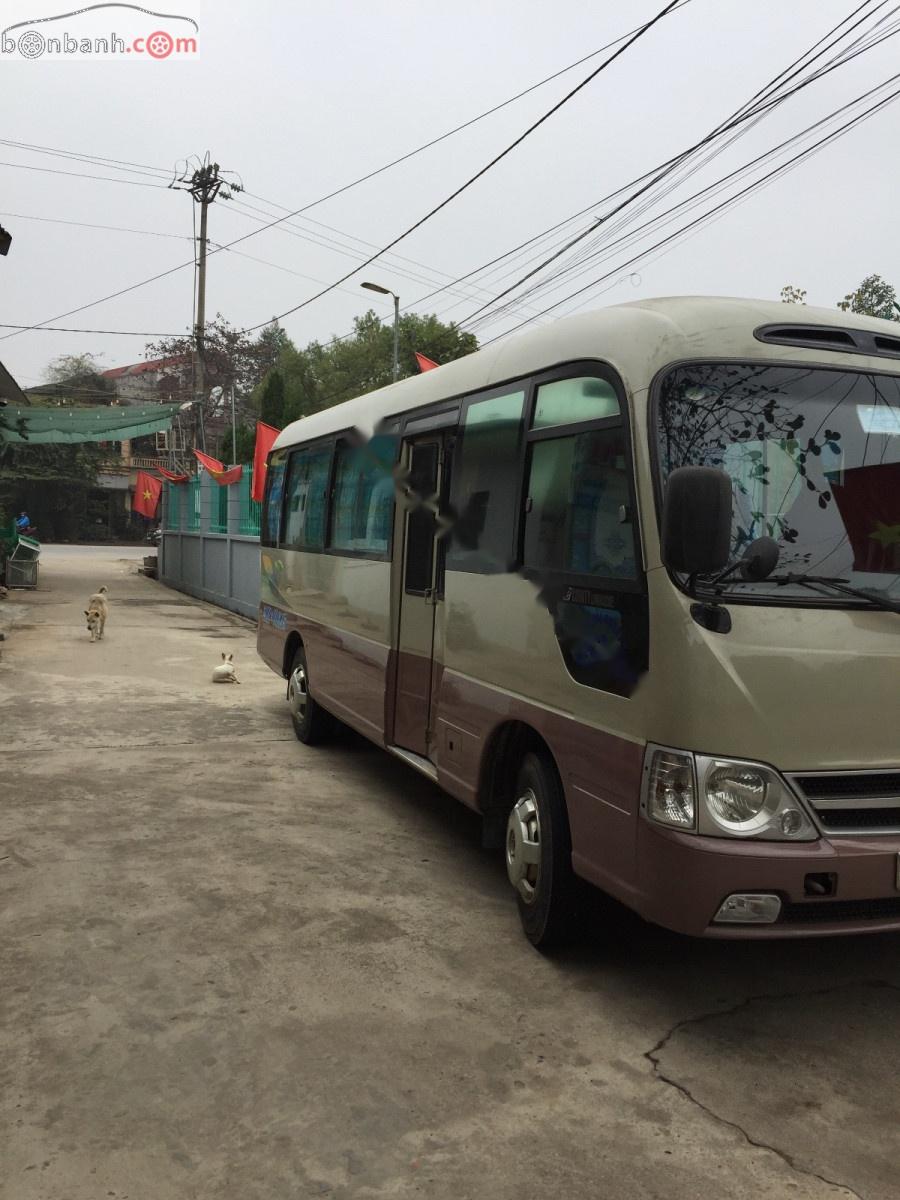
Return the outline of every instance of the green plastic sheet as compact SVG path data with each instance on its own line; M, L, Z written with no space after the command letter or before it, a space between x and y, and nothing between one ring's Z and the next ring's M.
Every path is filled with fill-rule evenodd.
M0 441L28 444L71 444L89 442L122 441L165 430L171 427L172 419L180 407L176 404L151 404L140 406L114 407L100 406L79 408L61 407L7 407L0 409Z

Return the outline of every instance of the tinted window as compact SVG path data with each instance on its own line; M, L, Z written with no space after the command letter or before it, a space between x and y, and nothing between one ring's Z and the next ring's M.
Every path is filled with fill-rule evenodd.
M280 450L271 455L266 474L266 487L264 499L264 511L261 527L264 544L275 545L279 541L281 513L284 489L284 481L287 459L287 451Z
M614 388L607 380L596 377L578 377L556 380L538 387L535 411L532 427L536 429L557 425L599 420L620 415L619 401Z
M623 428L613 428L532 443L526 507L524 553L524 566L544 572L561 572L629 580L637 578L633 531L630 519L628 456Z
M513 540L519 493L519 464L525 394L522 390L474 401L467 407L455 453L451 499L455 520L452 541L447 554L447 569L490 573L507 571L514 557Z
M326 502L331 460L331 447L298 450L292 453L288 476L287 497L283 543L293 549L319 550L324 547Z
M387 554L393 515L394 483L389 464L380 460L376 450L371 443L363 448L341 444L337 451L331 537L330 545L335 549L379 555Z
M432 586L432 571L435 525L433 511L423 505L411 507L407 521L407 537L405 575L405 591L420 593ZM408 487L415 496L427 501L435 501L439 452L438 443L429 442L413 445Z

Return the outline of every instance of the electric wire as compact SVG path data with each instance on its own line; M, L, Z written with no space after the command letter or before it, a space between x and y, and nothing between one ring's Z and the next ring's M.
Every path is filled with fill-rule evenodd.
M578 234L511 285L494 297L493 301L485 304L461 320L461 324L467 324L488 307L508 295L575 245L586 238L669 175L678 163L682 162L728 130L768 111L824 75L851 60L864 50L857 49L852 53L848 52L834 61L803 79L785 94L773 94L772 86L768 85L724 122L719 124L702 139L689 148L670 165L665 163L656 176L618 204L590 227ZM776 77L776 81L787 82L797 75L796 69L786 79L782 78L796 64L792 64ZM889 36L895 36L895 30L872 43L876 45ZM806 58L821 42L821 40L800 58ZM843 36L858 26L852 26ZM861 5L852 16L866 5ZM747 107L758 100L755 106ZM825 36L830 37L834 30ZM884 1L877 7L883 7Z
M277 315L277 320L302 309L319 299L391 249L442 210L501 161L583 89L677 6L678 0L671 0L652 18L642 26L616 51L605 60L499 153L437 205L357 267L321 291ZM269 322L263 322L242 329L241 333L253 332Z
M592 288L617 273L634 264L661 247L677 239L767 184L845 133L882 110L900 96L900 88L896 90L845 124L802 151L761 178L748 185L737 194L729 197L718 205L616 267L612 270L541 310L539 316L544 316ZM481 344L485 346L512 334L529 323L532 318L521 322L512 328Z

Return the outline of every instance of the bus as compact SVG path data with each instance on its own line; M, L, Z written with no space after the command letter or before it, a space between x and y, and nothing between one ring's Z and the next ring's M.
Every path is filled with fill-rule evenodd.
M344 722L481 814L485 845L502 851L526 936L544 949L570 934L585 882L660 926L691 936L760 938L900 930L900 327L888 320L762 301L700 297L647 300L577 315L301 419L281 432L269 457L262 521L258 653L282 678L298 739L316 744Z

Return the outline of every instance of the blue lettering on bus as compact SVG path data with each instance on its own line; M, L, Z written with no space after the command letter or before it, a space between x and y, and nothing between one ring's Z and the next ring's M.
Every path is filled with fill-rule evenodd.
M288 622L286 614L271 606L267 605L263 605L262 610L262 618L264 622L280 630L286 630Z

